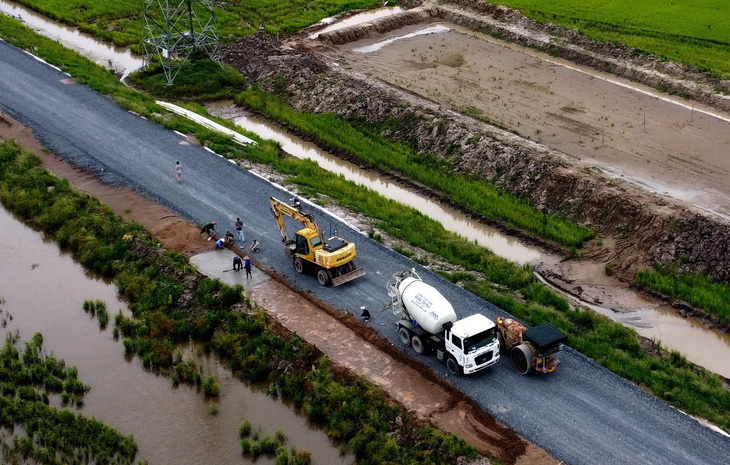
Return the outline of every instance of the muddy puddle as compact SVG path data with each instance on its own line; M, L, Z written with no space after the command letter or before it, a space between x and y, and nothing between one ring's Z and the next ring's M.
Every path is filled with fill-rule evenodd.
M0 0L0 13L20 20L36 32L57 41L66 47L75 50L103 67L114 69L115 73L122 76L127 75L143 66L143 57L132 54L128 49L111 46L100 41L71 27L52 20L22 6L4 0Z
M43 333L45 349L79 368L79 378L91 386L81 413L107 423L126 435L133 434L139 446L138 458L145 458L152 464L182 465L248 463L241 455L237 428L246 420L264 436L273 436L278 429L284 431L288 437L287 446L311 452L314 464L347 464L355 462L351 456L342 457L323 432L309 427L306 420L285 404L266 395L262 386L249 386L233 378L229 370L214 358L197 355L194 347L185 348L185 352L194 355L205 373L216 376L221 386L219 399L208 400L193 388L184 386L173 388L170 380L144 370L138 358L125 359L122 343L113 340L111 328L100 330L97 322L81 310L85 299L104 299L110 313L127 312L126 305L117 299L115 286L91 276L67 254L59 252L57 246L17 220L0 207L0 296L4 299L2 316L7 320L6 332L19 330L22 340L29 340L35 332ZM218 403L218 415L211 415L210 409L213 402ZM256 463L271 464L274 460L260 459Z

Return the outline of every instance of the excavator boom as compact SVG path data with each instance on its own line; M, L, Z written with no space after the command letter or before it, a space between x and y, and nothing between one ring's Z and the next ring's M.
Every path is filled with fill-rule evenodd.
M288 243L292 240L288 235L285 222L283 216L286 215L303 224L304 227L314 230L319 235L319 229L311 214L305 213L298 209L278 200L274 197L270 197L271 209L277 222L279 228L282 235L283 242Z

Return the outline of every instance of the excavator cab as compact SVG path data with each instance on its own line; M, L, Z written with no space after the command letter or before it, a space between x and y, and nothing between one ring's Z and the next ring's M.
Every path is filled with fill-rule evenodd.
M355 245L338 237L333 237L325 241L322 236L313 216L303 212L296 206L289 205L271 197L270 200L272 212L282 235L282 240L287 248L287 252L291 255L295 270L300 273L310 270L315 271L319 283L324 286L332 285L336 286L352 280L365 274L364 269L356 267L353 261L356 255ZM293 240L289 238L284 219L285 215L303 224L304 228L294 234Z
M305 228L295 233L295 242L294 253L310 261L314 261L314 251L322 245L322 239L318 232L309 228Z

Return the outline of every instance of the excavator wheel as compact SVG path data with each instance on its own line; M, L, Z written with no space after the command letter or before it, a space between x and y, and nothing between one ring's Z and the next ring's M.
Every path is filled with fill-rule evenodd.
M305 264L303 260L301 258L297 257L294 261L294 267L297 272L301 274L305 273Z
M332 275L330 271L325 269L320 269L317 273L317 277L319 284L323 286L327 286L331 284L332 279Z
M529 373L533 370L532 364L534 355L531 348L525 344L520 344L512 349L511 355L511 359L514 366L520 374L525 375Z

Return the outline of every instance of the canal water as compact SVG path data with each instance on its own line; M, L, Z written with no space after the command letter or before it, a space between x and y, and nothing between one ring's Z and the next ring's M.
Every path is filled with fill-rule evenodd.
M251 386L232 377L231 371L214 357L195 355L197 351L192 347L184 348L185 353L195 356L205 375L216 376L221 388L219 399L208 399L194 388L182 385L175 388L169 378L156 375L144 369L139 359L126 357L121 342L113 340L111 323L105 331L100 329L97 321L82 310L85 299L100 299L106 302L111 317L119 311L129 314L127 306L117 298L117 287L88 273L65 252L0 207L0 307L7 322L6 332L19 331L22 341L27 341L37 332L43 333L45 350L79 369L79 379L91 386L80 413L98 419L126 435L134 435L139 447L138 458L143 458L156 465L183 465L249 463L241 454L238 431L241 424L247 420L263 436L273 436L278 429L288 436L287 447L311 452L313 464L349 464L355 462L352 456L340 456L338 448L330 442L325 433L309 426L305 418L281 401L265 395L265 386ZM218 403L218 415L210 414L211 403ZM260 459L255 463L270 464L274 460Z
M266 139L271 139L280 143L285 151L299 158L307 158L317 162L321 167L374 190L382 195L412 207L441 222L445 228L481 245L498 255L519 264L546 262L553 262L559 258L520 242L517 238L506 235L495 229L480 223L455 210L396 183L380 178L377 174L364 170L272 125L249 115L230 101L209 103L208 108L211 114L226 118ZM640 335L657 340L665 349L681 351L690 361L726 377L730 376L730 336L704 327L700 321L681 317L670 308L645 300L630 311L618 312L613 310L608 297L603 307L597 307L587 302L576 303L608 316L613 320L636 330ZM65 26L57 24L33 12L23 9L22 19L40 33L52 36L49 32L60 26L62 32L56 33L64 45L77 51L96 61L99 53L117 69L136 69L134 62L130 65L126 54L108 54L106 50L114 48ZM398 13L397 8L367 12L349 17L346 25L359 24L379 17ZM19 15L14 4L0 0L0 12L9 10L11 15ZM343 21L328 25L328 30L342 26ZM428 29L427 33L439 33L442 29ZM643 299L637 294L637 300Z

